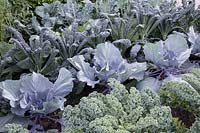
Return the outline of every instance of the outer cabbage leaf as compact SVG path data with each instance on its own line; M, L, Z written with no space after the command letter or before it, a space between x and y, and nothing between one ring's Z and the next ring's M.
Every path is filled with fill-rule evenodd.
M200 35L196 33L195 32L193 27L191 27L189 28L188 39L190 43L191 43L193 48L192 51L194 53L199 53L200 51Z
M4 88L8 88L6 89L7 90L3 89L2 94L2 96L11 101L14 102L18 100L19 100L20 90L20 86L19 82L11 80L6 80L5 82L1 82L0 85L0 89Z
M115 70L119 69L118 66L122 63L123 59L120 52L115 46L110 43L106 42L103 46L102 44L97 45L97 47L95 51L94 58L94 65L100 67L98 68L105 69L107 71L114 69Z
M166 64L166 62L164 58L164 51L165 53L164 48L164 46L162 41L156 43L155 44L151 43L146 44L143 48L144 48L145 58L145 59L153 62L154 64L159 65L159 64L164 65Z
M187 40L186 40L184 35L180 33L176 32L178 33L174 33L168 36L166 40L164 42L167 49L167 50L172 51L178 54L182 53L182 52L187 50L188 48Z
M96 83L101 82L107 82L108 78L113 78L117 79L121 82L123 82L127 80L128 79L133 79L133 78L139 81L143 79L144 73L146 69L146 63L137 63L137 62L129 64L126 60L122 58L120 51L111 43L106 42L106 43L99 44L95 50L94 57L94 64L93 68L91 67L89 63L84 62L84 57L82 56L76 56L72 58L69 59L72 65L76 67L79 71L77 76L79 80L83 82L87 82L87 84L93 87Z
M188 47L187 41L181 33L175 33L168 36L168 37L165 41L161 41L154 44L149 43L144 46L144 49L145 59L150 61L154 63L156 66L163 67L181 67L182 64L190 57L191 51L192 49Z
M57 79L54 84L52 89L52 93L55 95L53 96L64 97L66 96L67 93L67 95L72 91L73 85L73 79L71 74L70 71L66 70L68 69L62 68L61 68L59 72L58 78Z
M95 69L90 66L90 64L84 61L86 59L81 55L77 55L79 56L73 56L75 57L71 58L68 59L72 65L78 69L79 71L77 75L77 77L80 81L88 83L86 84L93 87L94 87L95 84L99 82L97 80L96 82L95 75Z
M126 81L128 79L136 79L138 81L142 80L144 77L145 70L147 69L146 63L140 63L136 62L129 64L125 62L124 65L125 63L125 67L124 69L119 75L117 79L122 82Z
M24 76L19 80L15 80L13 81L7 80L0 83L0 87L3 91L2 96L7 99L10 100L11 109L12 113L19 115L24 115L25 112L29 110L30 112L35 113L42 113L47 114L52 112L58 109L63 109L64 107L65 96L69 94L72 90L73 84L72 80L73 80L72 76L70 72L64 68L60 68L59 75L57 79L54 84L47 79L47 78L42 75L38 73L34 73L30 75L26 75Z
M138 88L136 89L142 90L143 89L147 89L147 88L152 90L152 91L156 92L160 89L161 81L160 81L157 79L152 77L148 77L138 83L136 87Z

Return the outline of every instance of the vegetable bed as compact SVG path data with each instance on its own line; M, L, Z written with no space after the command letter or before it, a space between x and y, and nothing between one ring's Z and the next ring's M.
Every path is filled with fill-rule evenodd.
M180 133L200 133L200 6L195 5L195 0L182 0L182 4L177 4L176 0L0 0L0 27L1 31L0 36L0 132L17 133L137 133L149 132L150 133L171 132Z

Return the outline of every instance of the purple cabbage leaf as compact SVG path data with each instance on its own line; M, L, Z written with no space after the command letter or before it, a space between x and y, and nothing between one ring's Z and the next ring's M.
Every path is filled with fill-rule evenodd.
M54 84L47 79L49 78L47 78L42 75L38 73L33 72L33 74L29 75L21 76L23 77L19 80L7 80L0 83L0 89L2 89L2 96L10 101L10 104L12 113L20 116L24 116L25 112L28 111L33 114L36 113L47 114L52 112L58 109L63 109L64 107L65 96L69 94L72 90L73 86L73 79L71 74L67 69L63 68L61 68L59 72L59 75L57 79Z
M165 41L161 41L153 43L148 43L143 46L144 51L145 59L150 62L151 69L150 67L147 72L148 77L143 80L137 84L137 88L139 89L150 88L154 91L156 92L159 90L160 86L163 82L163 80L167 80L172 77L178 77L180 74L189 72L194 66L189 60L188 60L191 54L193 48L189 48L187 41L184 35L180 33L176 32L168 36L168 37Z
M127 60L123 59L121 54L118 48L117 48L111 43L107 42L97 45L97 46L94 53L94 59L93 57L94 62L93 66L90 65L93 65L86 62L85 63L85 59L82 55L78 55L74 57L69 59L69 60L74 67L78 69L78 72L77 77L80 81L85 82L90 86L94 87L96 83L105 82L110 78L114 78L120 81L121 82L123 82L129 79L135 79L139 81L143 79L144 73L146 69L146 63L139 63L137 62L129 64Z
M174 34L169 35L165 41L161 41L153 43L149 43L145 44L143 48L144 50L145 59L150 62L150 66L152 66L153 67L149 68L147 74L150 77L147 77L143 80L141 82L137 83L137 88L140 89L149 88L154 91L157 92L159 89L164 79L168 79L171 77L177 76L188 71L192 68L194 67L192 63L190 63L189 58L193 48L189 48L185 35L182 34L177 32L172 33Z
M185 38L182 34L175 33L170 35L169 35L167 39L164 41L160 41L155 43L148 43L143 47L144 49L145 58L147 61L151 61L153 64L162 68L167 68L171 67L175 68L179 68L187 61L190 56L191 52L192 49L190 48L189 47Z
M189 41L192 45L192 53L197 54L195 53L200 53L200 35L196 33L195 32L193 27L191 27L189 28L188 39Z

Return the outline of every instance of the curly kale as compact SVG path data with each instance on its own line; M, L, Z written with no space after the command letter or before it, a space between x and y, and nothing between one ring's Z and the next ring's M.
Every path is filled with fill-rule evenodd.
M172 117L170 112L170 108L166 106L162 106L158 95L149 90L142 90L141 92L132 87L130 91L126 90L125 86L121 84L116 80L113 79L109 80L109 86L113 89L110 94L105 95L97 93L96 92L92 93L87 97L83 97L78 105L74 107L69 105L64 109L63 118L64 123L66 132L72 132L77 131L91 133L97 132L106 133L119 133L142 132L164 132L171 131L172 125Z
M187 74L183 74L181 78L166 83L161 87L160 94L163 102L167 105L175 106L176 107L180 107L185 109L189 111L198 115L200 112L200 84L199 71L200 69L193 69L192 73Z
M190 129L190 133L199 133L200 131L200 118L197 118L196 121L195 121Z
M28 133L30 132L26 129L21 126L23 125L15 124L7 124L6 127L8 129L8 133Z

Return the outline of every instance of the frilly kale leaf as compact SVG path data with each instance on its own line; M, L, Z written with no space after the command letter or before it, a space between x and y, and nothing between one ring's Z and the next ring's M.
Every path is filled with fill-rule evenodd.
M8 124L5 126L8 130L8 133L28 133L30 132L26 129L21 126L23 125L15 124Z
M128 79L134 79L138 80L138 81L143 79L144 73L146 69L146 63L137 63L137 62L129 64L125 59L123 59L121 54L119 50L111 43L106 42L106 43L99 44L95 50L94 55L94 62L93 67L89 66L91 65L83 60L85 60L83 56L79 55L69 59L69 60L73 66L77 68L79 72L78 72L77 76L80 81L85 82L90 86L94 87L96 83L102 82L106 82L110 78L114 78L122 82L126 81Z
M87 97L82 98L79 104L74 107L70 106L67 106L64 111L63 116L64 124L67 131L76 131L74 130L85 132L100 132L104 133L111 132L120 132L124 133L137 132L164 132L171 131L172 117L170 111L170 107L162 106L159 99L159 96L149 90L142 90L141 92L137 90L134 87L130 89L130 92L127 91L125 87L118 81L113 79L109 80L109 84L113 90L112 90L110 94L105 95L96 93L95 92L91 94Z
M196 120L193 124L192 127L191 127L189 132L192 133L196 133L200 132L200 118L196 118Z
M160 92L159 92L161 97L164 104L168 105L182 108L189 111L189 112L199 115L200 111L200 84L199 73L199 69L194 69L192 73L186 74L181 75L181 78L175 78L172 80L162 85ZM196 75L197 73L197 77Z

